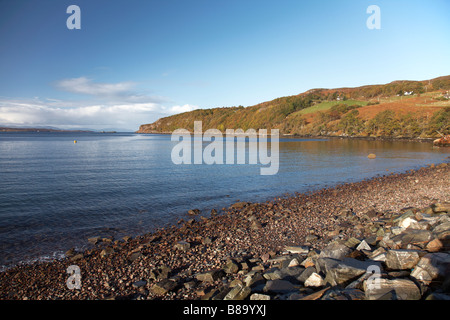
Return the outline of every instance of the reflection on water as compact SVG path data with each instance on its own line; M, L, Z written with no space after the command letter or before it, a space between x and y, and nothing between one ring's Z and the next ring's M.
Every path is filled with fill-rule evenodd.
M171 160L171 151L176 142L170 142L170 136L161 135L63 133L1 133L0 138L0 257L0 265L14 263L22 260L64 252L73 246L81 248L87 244L86 239L91 236L114 236L133 235L153 230L157 227L175 223L181 217L185 217L189 209L198 208L207 213L212 209L220 209L236 201L264 201L286 193L305 192L339 183L355 181L392 172L409 170L431 163L439 163L448 156L447 149L433 149L431 144L423 143L334 139L280 139L280 168L275 176L260 176L261 165L238 164L220 165L174 165ZM369 153L375 153L378 157L374 160L366 159Z

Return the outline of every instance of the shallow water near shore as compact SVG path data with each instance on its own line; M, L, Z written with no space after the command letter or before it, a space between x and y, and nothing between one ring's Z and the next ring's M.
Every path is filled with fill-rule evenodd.
M260 176L261 165L205 165L174 165L171 159L171 150L177 143L170 141L170 135L143 135L127 133L0 133L0 266L9 266L25 260L58 258L71 247L82 249L88 246L87 238L92 236L113 237L142 234L175 223L181 218L187 219L187 210L197 208L207 215L211 209L219 210L237 201L262 202L287 193L303 193L338 184L357 181L376 176L413 169L432 163L439 163L448 157L448 149L435 149L428 143L393 141L373 141L342 139L304 139L288 138L280 140L280 167L278 173L272 176ZM367 159L368 153L375 153L378 158L371 160Z

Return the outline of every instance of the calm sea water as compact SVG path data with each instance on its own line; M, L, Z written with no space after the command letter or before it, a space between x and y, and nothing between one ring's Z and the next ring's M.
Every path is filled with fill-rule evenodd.
M356 181L390 172L398 172L416 168L427 164L440 162L449 155L446 149L433 149L430 144L406 142L389 142L331 139L327 140L301 139L280 139L280 166L278 174L273 176L260 176L261 165L174 165L171 160L171 151L176 142L171 142L168 135L141 135L130 133L103 134L99 133L0 133L0 266L4 267L25 261L57 258L72 247L83 249L88 246L87 238L93 236L112 236L117 238L126 235L136 235L175 223L181 218L186 218L188 210L197 208L208 214L212 208L219 210L237 201L265 201L287 193L306 192L340 183ZM376 153L377 159L367 160L368 153Z

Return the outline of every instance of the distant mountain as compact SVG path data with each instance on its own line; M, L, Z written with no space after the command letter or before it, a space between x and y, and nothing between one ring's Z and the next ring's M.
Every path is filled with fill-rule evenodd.
M310 136L314 135L341 136L408 137L412 138L423 137L433 137L450 133L450 95L450 75L429 80L419 81L402 80L380 85L369 85L353 88L313 89L297 95L278 98L270 101L247 107L228 107L208 109L200 109L159 119L155 123L141 125L137 133L170 133L177 129L182 128L193 131L194 121L202 121L202 131L215 128L223 132L227 129L279 129L281 134Z
M95 131L85 130L67 130L49 127L24 128L16 127L0 127L0 132L93 132Z

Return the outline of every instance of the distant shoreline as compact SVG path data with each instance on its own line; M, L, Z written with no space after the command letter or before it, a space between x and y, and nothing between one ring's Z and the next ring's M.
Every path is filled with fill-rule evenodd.
M14 128L4 127L0 127L0 132L67 132L86 133L93 133L96 131L82 130L69 130L59 129L39 128Z
M349 139L371 141L397 141L412 142L416 142L433 143L434 138L422 138L400 137L396 137L382 136L378 137L366 136L342 136L324 135L318 136L282 134L280 134L280 138L308 139ZM173 132L141 132L137 131L133 133L140 134L144 134L153 135L151 134L160 135L171 135ZM222 135L226 135L226 133L222 133ZM271 136L271 134L267 134L267 136ZM192 132L189 133L193 134ZM245 136L245 134L242 135Z

